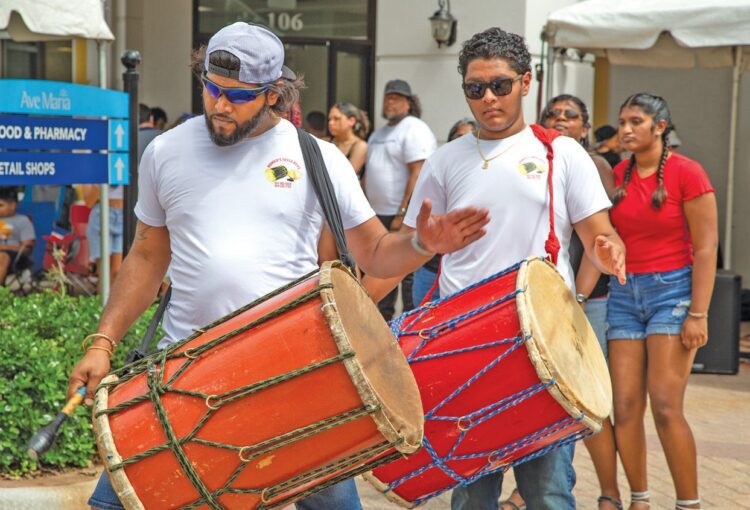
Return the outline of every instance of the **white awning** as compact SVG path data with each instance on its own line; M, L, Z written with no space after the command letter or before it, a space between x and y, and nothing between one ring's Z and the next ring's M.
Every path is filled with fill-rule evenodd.
M750 45L750 0L630 0L626 2L616 2L612 0L587 0L553 12L549 17L544 30L552 47L575 48L607 57L614 64L685 68L700 67L722 67L734 65L732 47ZM750 70L750 61L746 61L744 67Z
M98 0L1 0L0 5L0 30L5 30L15 41L33 41L63 39L68 39L75 37L98 40L113 40L114 37L104 19L102 1Z

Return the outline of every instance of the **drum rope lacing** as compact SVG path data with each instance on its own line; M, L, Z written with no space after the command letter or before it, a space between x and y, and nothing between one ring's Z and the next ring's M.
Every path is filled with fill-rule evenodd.
M270 487L262 488L232 488L232 484L253 459L279 448L378 412L380 405L367 405L338 414L254 445L239 446L200 439L196 437L207 420L222 406L277 384L336 363L351 359L355 354L351 351L305 366L287 373L214 395L173 387L179 378L201 354L238 335L285 313L319 296L322 290L334 288L331 283L319 284L313 289L251 322L196 347L177 352L183 345L211 329L311 278L320 272L316 270L264 296L202 328L189 337L145 358L112 372L120 379L99 385L109 390L131 379L146 370L148 393L95 413L95 417L113 414L145 401L151 401L158 420L167 438L167 442L108 466L108 471L116 471L162 451L171 450L188 479L201 497L184 508L189 510L206 504L213 509L224 508L216 499L224 494L260 494L262 501L258 509L278 508L300 498L399 458L400 452L392 452L373 462L363 465L364 461L387 452L405 439L400 438L393 442L384 441L364 450L309 471ZM221 449L236 450L241 462L224 485L215 491L208 490L183 449L183 445L191 442ZM181 438L177 437L160 397L168 393L177 393L206 400L207 411L189 433ZM342 470L346 471L316 486L271 503L271 499L285 492L307 484L321 474L328 474ZM167 361L179 358L187 359L165 383ZM355 470L348 469L359 465Z
M577 431L555 443L508 463L496 465L504 458L519 450L564 431L571 425L584 419L585 415L581 413L577 418L567 417L518 439L496 450L460 455L454 454L471 429L555 384L554 377L543 383L539 383L463 416L438 415L437 411L467 389L477 380L526 342L532 336L519 334L515 337L496 340L469 347L419 356L420 351L439 334L447 330L454 330L479 314L510 301L520 294L526 292L527 288L517 289L487 304L425 329L409 330L438 305L449 299L453 299L489 282L516 271L529 260L525 260L473 284L454 294L427 303L391 321L391 329L398 338L406 336L419 336L422 340L407 357L410 364L477 350L506 345L510 347L476 373L444 399L425 414L425 421L455 421L460 434L447 454L442 456L436 452L427 436L423 440L423 446L432 459L430 463L389 483L383 491L385 493L430 469L437 467L457 482L410 502L416 506L459 485L465 485L496 471L504 470L546 454L551 451L584 438L591 434L590 430ZM448 462L472 459L488 456L488 463L471 477L463 477L448 466Z

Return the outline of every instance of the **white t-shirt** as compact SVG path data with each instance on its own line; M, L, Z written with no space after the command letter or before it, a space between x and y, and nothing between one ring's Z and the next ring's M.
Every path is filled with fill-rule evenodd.
M317 247L324 220L322 211L306 171L296 131L292 124L284 120L263 134L227 147L218 147L210 140L203 116L190 120L158 137L146 148L140 165L138 201L134 210L140 221L152 226L166 226L169 231L172 255L169 269L174 290L162 324L167 336L160 345L185 338L201 327L317 268ZM356 227L374 216L349 162L334 145L318 140L338 201L345 230Z
M474 135L466 135L443 146L428 159L422 168L404 224L414 228L422 199L432 198L434 215L460 208L474 206L490 209L490 219L485 236L461 250L444 256L440 280L440 296L446 296L531 256L546 256L544 245L549 233L549 219L546 150L528 126L521 133L498 141L480 140L481 151L487 159L502 154L490 162L488 169L482 169L482 159L478 152ZM554 140L553 180L554 190L555 230L561 245L557 266L570 288L574 289L574 276L569 260L568 250L573 224L611 206L592 159L574 139L561 136Z
M367 196L373 208L378 215L395 215L400 207L409 178L408 164L425 159L435 151L437 143L434 135L425 122L413 116L407 116L394 126L385 126L373 132L368 140L368 150L365 175L365 188Z

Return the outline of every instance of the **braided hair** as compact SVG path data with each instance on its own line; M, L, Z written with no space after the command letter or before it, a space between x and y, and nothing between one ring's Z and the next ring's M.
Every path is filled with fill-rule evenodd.
M658 183L657 187L652 195L651 204L655 209L660 209L668 196L664 184L664 169L669 152L668 136L673 128L671 117L666 101L661 97L647 93L637 93L627 98L620 108L620 112L627 107L635 107L652 117L654 125L662 120L666 121L666 128L661 135L662 151L656 174ZM615 205L626 197L626 188L631 178L633 169L636 164L636 156L632 154L626 168L622 184L615 189L612 200Z
M369 130L369 120L366 112L362 110L350 103L345 102L335 103L333 107L339 110L346 118L354 118L356 122L353 127L353 133L358 137L366 141Z
M547 117L549 112L556 103L566 101L572 102L580 109L583 126L586 128L590 128L590 117L587 106L581 99L576 96L568 94L561 94L551 99L540 114L539 124L546 126ZM577 141L587 150L589 149L589 141L588 137L584 137Z

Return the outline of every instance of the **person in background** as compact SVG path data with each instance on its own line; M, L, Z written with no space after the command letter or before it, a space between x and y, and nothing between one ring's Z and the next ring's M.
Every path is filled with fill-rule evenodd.
M108 185L109 223L110 285L114 282L122 264L123 256L123 226L124 186ZM89 261L94 264L96 273L99 278L99 290L101 290L101 221L100 198L100 185L86 184L81 186L81 188L85 205L91 208L86 233L89 250Z
M570 259L575 275L576 299L584 308L585 313L593 328L606 360L608 351L607 346L607 310L609 277L601 274L588 259L583 260L584 252L580 238L574 233L571 238L570 249ZM584 444L588 450L596 472L600 487L598 506L600 510L623 510L617 480L617 462L614 430L611 422L608 418L602 425L602 429L599 433L584 440ZM584 148L589 149L588 137L590 126L588 109L583 101L575 96L564 94L552 99L547 105L542 115L542 122L545 127L554 129L578 141ZM590 153L598 171L600 180L610 198L614 191L614 176L609 164L602 156Z
M143 153L150 142L157 136L163 132L155 128L154 122L154 118L149 107L141 102L139 106L138 146L138 161L140 162Z
M621 160L622 145L618 139L618 131L610 125L604 125L594 131L595 146L594 146L596 153L603 157L610 165L613 169Z
M369 120L366 113L350 103L336 103L329 111L328 118L328 130L332 137L331 142L347 157L359 178L361 178L365 165L368 147L366 140L369 130Z
M35 242L36 237L33 225L27 216L16 214L18 194L16 187L0 187L0 286L3 286L7 275L16 271L33 266L31 255Z
M369 137L364 187L366 195L381 222L391 231L397 231L401 228L416 182L425 159L435 151L437 143L434 135L425 122L421 120L421 107L418 97L413 93L409 84L405 80L396 79L388 82L384 88L383 109L383 116L387 121L386 125L374 131ZM387 321L392 318L399 289L395 287L378 305L381 312ZM410 274L403 279L401 286L402 290L403 312L413 308L411 287L414 277Z
M166 112L162 108L158 107L151 107L150 111L153 122L153 127L158 130L162 131L166 130L168 119Z
M414 273L414 280L412 288L412 298L415 306L420 305L434 285L439 270L440 256L436 255ZM474 119L468 118L463 118L455 122L449 131L447 141L448 143L460 137L470 133L475 133L479 126ZM436 287L429 299L434 300L439 299L439 291Z
M631 491L630 510L645 510L650 507L644 417L648 400L676 491L676 510L700 509L695 439L683 411L684 396L696 351L708 341L707 321L715 277L718 237L716 196L705 171L699 163L670 150L668 142L672 124L668 105L662 97L639 92L626 99L619 111L619 136L624 148L633 154L614 169L616 188L610 217L627 247L627 282L623 284L611 279L608 315L609 358L613 385L615 428L618 449Z
M318 111L310 111L305 118L305 123L307 127L307 131L314 136L321 139L326 139L326 122L325 113Z

